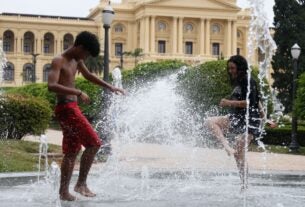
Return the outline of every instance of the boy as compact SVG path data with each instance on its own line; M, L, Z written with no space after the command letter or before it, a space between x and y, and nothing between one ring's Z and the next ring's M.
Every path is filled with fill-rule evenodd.
M59 121L63 132L63 141L62 145L64 156L61 166L61 177L59 193L61 200L72 201L77 198L69 193L69 186L75 162L76 157L81 148L81 144L86 148L81 157L80 167L78 180L75 186L74 190L84 196L93 197L96 195L90 191L86 183L87 177L96 153L101 145L101 141L92 127L80 110L77 104L77 98L88 104L90 100L87 94L80 90L75 88L75 76L78 71L88 80L96 84L107 88L113 92L125 94L123 90L115 87L100 79L88 71L83 61L90 55L96 57L100 52L100 45L96 36L88 32L84 31L77 36L73 46L69 48L60 55L55 57L52 61L51 70L48 77L48 87L49 91L55 92L57 96L57 105L55 109L55 114Z

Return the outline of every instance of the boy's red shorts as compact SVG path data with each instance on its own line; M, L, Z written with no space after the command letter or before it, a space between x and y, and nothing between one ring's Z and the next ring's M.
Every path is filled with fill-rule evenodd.
M64 154L73 153L78 153L82 145L86 148L89 147L101 147L101 141L97 134L93 129L91 125L87 119L82 113L79 108L76 102L68 102L70 103L58 104L55 109L55 114L61 126L63 134L62 149Z

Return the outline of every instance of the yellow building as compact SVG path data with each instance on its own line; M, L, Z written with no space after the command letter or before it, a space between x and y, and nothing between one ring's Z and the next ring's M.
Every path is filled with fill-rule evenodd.
M179 59L189 62L202 62L222 57L226 58L235 54L247 55L247 42L250 14L248 10L243 10L236 6L236 0L122 0L120 4L111 4L115 12L115 18L111 26L110 35L110 52L111 68L119 64L119 54L123 51L132 51L137 48L142 48L144 53L141 61L155 61L165 59ZM5 72L3 86L17 86L32 82L46 82L52 57L62 52L72 44L77 34L85 29L97 35L103 48L104 34L101 12L109 1L101 0L98 6L92 9L86 18L7 13L0 14L0 40L3 40L3 48L7 55L8 63ZM135 65L131 57L124 57L124 68L131 68Z

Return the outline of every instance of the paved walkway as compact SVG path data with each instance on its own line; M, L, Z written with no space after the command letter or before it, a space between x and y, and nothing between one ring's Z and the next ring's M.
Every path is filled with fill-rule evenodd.
M208 170L236 170L236 165L234 160L232 157L228 157L224 150L218 149L198 148L194 148L182 146L167 146L155 144L146 144L142 143L120 146L114 142L113 147L114 152L118 150L118 158L123 167L125 167L131 170L137 170L145 166L152 168L170 170L192 168ZM305 175L305 156L281 154L267 153L249 152L247 153L250 170L265 171L274 171L304 173ZM61 145L62 137L61 131L59 131L48 129L46 135L49 143L59 145ZM24 140L39 141L39 137L28 136Z

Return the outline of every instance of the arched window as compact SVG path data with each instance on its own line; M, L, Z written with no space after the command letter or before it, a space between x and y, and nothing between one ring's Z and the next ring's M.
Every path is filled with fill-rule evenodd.
M54 52L54 38L53 34L49 33L46 33L44 36L44 53L47 54L53 54Z
M34 65L30 63L28 63L24 65L23 70L23 81L26 82L35 82L36 76L35 78L35 74Z
M215 34L219 34L221 30L221 28L219 24L213 24L212 28L212 32Z
M14 52L14 33L12 31L8 30L4 32L3 39L3 50L6 52Z
M117 33L122 33L124 28L122 24L116 24L114 27L114 31Z
M64 38L63 50L65 50L72 45L73 45L74 39L72 35L70 34L66 34L65 33Z
M33 53L34 51L34 34L31 32L26 32L24 35L24 53Z
M51 64L46 64L43 68L43 82L47 82L48 80L48 76L51 69Z
M167 28L166 23L165 23L161 21L159 22L158 23L158 31L166 31Z
M6 67L4 67L3 72L3 80L6 81L14 81L14 65L12 63L8 62L6 63Z
M184 28L185 32L192 32L193 30L194 29L192 24L190 23L186 23L188 24L185 24Z

